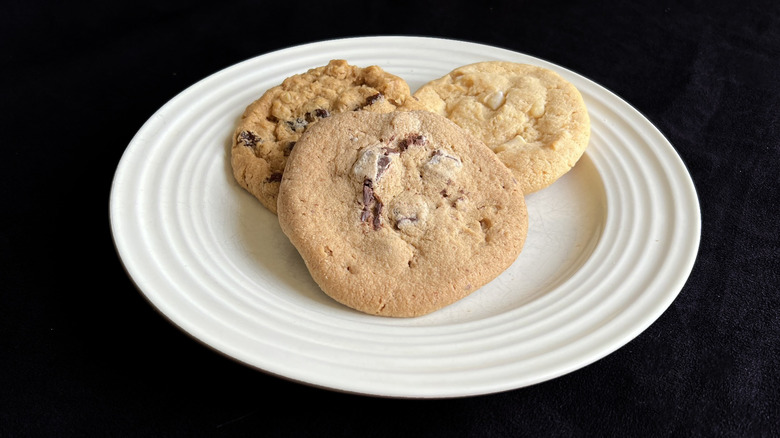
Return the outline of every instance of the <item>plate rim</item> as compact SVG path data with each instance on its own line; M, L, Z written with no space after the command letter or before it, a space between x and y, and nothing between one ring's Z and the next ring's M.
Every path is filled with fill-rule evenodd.
M560 376L581 368L617 350L640 334L659 318L678 296L688 279L694 266L700 246L701 232L701 213L695 186L685 163L668 140L651 120L618 95L584 76L571 70L540 58L504 48L471 41L431 37L397 36L365 36L323 40L297 45L293 45L249 58L222 69L194 83L170 99L153 114L139 129L123 153L117 166L111 186L109 206L109 218L114 247L124 270L134 286L159 314L176 327L200 343L230 359L235 360L257 370L288 380L312 386L341 392L396 397L427 397L441 398L465 396L504 391L528 385L511 385L492 390L445 394L384 394L380 392L343 388L281 374L259 366L235 354L228 353L191 332L160 307L142 287L138 278L134 276L127 264L117 231L117 210L120 199L116 197L118 184L128 165L126 159L134 145L141 141L140 136L154 123L154 119L174 102L186 95L195 92L196 88L212 77L224 74L245 64L273 54L281 54L331 44L352 44L369 41L417 42L422 41L433 44L450 44L483 47L529 58L554 67L590 84L620 102L650 128L651 133L659 136L661 145L665 150L667 158L676 159L676 164L682 167L686 176L684 188L688 197L695 201L695 220L690 222L692 239L689 243L689 254L685 261L685 267L681 270L688 273L675 282L676 291L665 296L666 300L657 307L657 314L644 320L644 324L637 325L633 333L624 335L618 346L604 347L604 351L591 356L591 360L582 363L569 370L559 370L528 384L534 384Z

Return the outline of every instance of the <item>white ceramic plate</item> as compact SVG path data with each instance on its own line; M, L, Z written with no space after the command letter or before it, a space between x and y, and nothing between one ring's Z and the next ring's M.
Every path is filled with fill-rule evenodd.
M229 67L191 86L156 112L131 141L116 171L111 194L110 215L115 245L128 274L148 300L175 325L217 351L255 368L292 380L333 390L393 397L455 397L499 392L538 383L583 367L615 351L647 328L674 300L690 274L700 241L699 203L690 176L672 146L654 126L627 103L600 86L568 70L533 57L494 47L452 40L411 37L371 37L318 42L266 54ZM297 252L281 232L275 217L234 182L229 163L230 136L244 108L268 89L289 76L326 63L338 57L360 66L377 65L407 80L412 90L460 65L487 60L504 60L534 64L556 70L581 90L592 118L592 138L587 152L574 169L550 187L527 197L530 221L526 246L517 261L496 280L463 300L430 315L412 319L382 318L359 313L330 300L313 282Z

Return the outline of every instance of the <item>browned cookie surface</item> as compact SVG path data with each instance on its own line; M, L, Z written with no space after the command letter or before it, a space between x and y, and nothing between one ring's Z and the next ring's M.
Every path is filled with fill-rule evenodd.
M234 133L231 155L231 162L235 178L240 185L252 194L272 212L276 212L276 197L287 159L297 140L308 127L317 121L340 112L360 110L375 112L390 112L403 105L410 96L410 91L406 82L401 78L386 72L377 66L361 67L351 65L343 60L332 60L327 64L287 78L279 85L268 90L257 100L247 107Z

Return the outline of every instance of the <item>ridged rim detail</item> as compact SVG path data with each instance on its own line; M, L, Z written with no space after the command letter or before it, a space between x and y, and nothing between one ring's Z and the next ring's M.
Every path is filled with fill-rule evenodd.
M397 397L455 397L503 391L537 383L580 368L616 350L647 328L674 300L690 273L699 244L700 222L698 202L690 176L671 145L651 123L623 100L596 84L564 68L516 52L469 42L413 37L374 37L327 41L294 47L253 58L206 77L171 100L147 121L129 145L117 169L111 193L110 215L116 248L131 278L147 299L174 324L213 349L259 369L301 382L342 391ZM471 314L455 311L436 317L407 320L389 319L350 312L321 296L271 215L237 188L230 172L228 140L238 117L246 105L286 77L334 59L342 58L357 66L375 64L406 79L413 89L463 64L494 59L531 63L556 70L580 89L588 105L592 126L591 144L579 166L584 178L595 179L593 219L564 270L537 291L525 291L525 299L511 298L507 307ZM496 289L509 292L523 282L519 270L497 281ZM529 212L537 200L541 204L556 193L529 196ZM257 262L266 264L262 276L253 271ZM258 247L280 253L269 259ZM280 280L272 273L294 269ZM261 221L261 227L241 221Z

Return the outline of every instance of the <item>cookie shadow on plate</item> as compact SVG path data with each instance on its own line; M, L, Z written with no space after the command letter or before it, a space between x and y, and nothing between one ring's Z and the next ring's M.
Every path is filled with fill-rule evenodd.
M237 268L256 286L253 293L262 294L272 294L285 301L292 302L303 307L323 307L351 311L325 294L314 281L308 271L300 255L280 228L277 216L266 208L252 195L241 187L235 180L230 162L231 138L224 141L224 172L226 184L231 188L230 193L234 198L235 224L235 234L233 241L238 248L237 252L244 259L235 261Z

